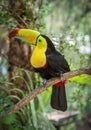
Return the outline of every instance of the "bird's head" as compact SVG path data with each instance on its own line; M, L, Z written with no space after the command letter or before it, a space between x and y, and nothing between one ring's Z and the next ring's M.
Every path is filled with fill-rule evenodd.
M21 40L29 44L30 45L36 45L40 47L44 46L45 44L46 46L46 39L37 31L36 31L29 29L15 29L17 30L12 30L14 31L10 32L9 37L11 39L13 37Z

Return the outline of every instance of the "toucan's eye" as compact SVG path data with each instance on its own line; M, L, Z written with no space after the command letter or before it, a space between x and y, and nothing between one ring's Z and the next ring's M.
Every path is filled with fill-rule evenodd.
M38 38L38 42L41 42L43 40L39 39Z

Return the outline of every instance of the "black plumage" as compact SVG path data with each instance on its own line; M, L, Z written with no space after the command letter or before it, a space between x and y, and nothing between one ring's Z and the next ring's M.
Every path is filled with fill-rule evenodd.
M60 54L55 48L52 42L47 36L43 35L40 35L45 38L47 43L47 49L45 54L47 59L47 63L46 67L40 68L34 68L35 71L40 73L41 77L45 79L51 79L52 77L56 77L61 75L61 73L64 73L70 71L69 65L68 64L66 60L63 55ZM54 85L52 89L51 100L51 106L55 109L65 111L67 108L67 103L66 98L65 87L64 85L60 87L60 84L59 87L55 85Z

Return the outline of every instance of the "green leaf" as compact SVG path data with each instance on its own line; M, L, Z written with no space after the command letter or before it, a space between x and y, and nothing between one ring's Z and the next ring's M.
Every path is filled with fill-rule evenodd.
M34 100L33 100L30 102L31 106L32 118L33 123L35 128L38 128L37 119L35 107L34 102Z
M77 82L83 84L91 85L91 76L87 75L84 74L84 75L77 76L70 79L70 81L75 82Z
M3 121L5 124L9 124L14 123L14 122L16 119L16 115L13 113L9 115L4 118Z

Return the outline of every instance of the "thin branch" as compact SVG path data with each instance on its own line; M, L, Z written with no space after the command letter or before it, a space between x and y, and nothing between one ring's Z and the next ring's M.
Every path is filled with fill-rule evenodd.
M8 59L7 56L8 53L7 52L5 53L1 53L0 51L0 56L6 59Z
M18 17L16 18L20 18L18 19L23 23L26 28L29 28L28 24L22 19L24 18L21 18L18 14L14 14Z
M39 87L35 89L25 97L11 108L8 112L8 114L11 114L12 112L16 112L26 105L28 103L33 99L39 94L46 90L47 88L51 86L60 81L60 79L61 78L56 77L54 78L53 78L47 81L46 84ZM71 71L63 74L62 78L61 79L62 80L68 80L68 79L82 74L86 74L91 75L91 66L86 67L82 68L81 68L77 70Z

